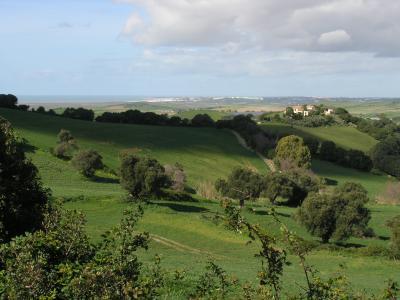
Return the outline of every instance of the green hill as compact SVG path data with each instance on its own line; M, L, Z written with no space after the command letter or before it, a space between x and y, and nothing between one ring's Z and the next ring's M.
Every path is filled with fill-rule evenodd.
M116 171L119 166L119 154L122 150L157 158L162 164L173 164L177 162L183 165L188 175L189 184L194 187L206 182L213 182L218 178L227 176L234 167L240 165L253 167L262 172L267 171L267 167L256 155L240 146L233 134L229 131L206 128L194 128L147 126L88 122L13 110L0 109L0 115L9 120L13 125L19 135L27 140L35 149L31 156L34 163L39 167L40 173L45 184L52 189L55 195L69 196L86 195L93 196L122 194L119 184L107 178L94 182L83 179L72 167L70 163L57 159L50 154L50 148L56 144L57 134L61 129L66 129L72 132L81 148L97 150L103 157L106 165Z
M355 149L367 152L379 142L367 134L358 131L355 127L341 126L320 127L312 128L295 126L293 127L289 125L281 123L264 123L262 126L266 132L272 132L284 134L294 134L305 138L310 137L316 138L322 141L334 141L337 145L346 149Z

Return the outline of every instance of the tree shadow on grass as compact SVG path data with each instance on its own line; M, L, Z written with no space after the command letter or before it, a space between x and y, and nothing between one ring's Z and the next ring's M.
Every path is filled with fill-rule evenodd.
M118 184L120 183L119 179L115 178L101 177L96 175L90 178L90 180L94 182L101 183L114 184Z
M347 249L350 248L357 248L355 249L364 248L367 246L361 244L351 243L341 242L337 242L334 244L340 247L347 248Z
M390 237L382 236L378 236L379 240L387 241L390 240Z
M324 179L326 183L326 185L331 186L336 186L338 185L338 181L333 179L328 178L324 178Z
M159 203L156 205L163 207L167 207L175 211L179 212L196 213L200 213L207 212L210 210L205 208L191 205L187 205L174 203Z
M28 139L27 141L24 137L20 142L20 145L24 152L29 153L35 153L38 148L39 147L34 146L30 144L29 145Z
M271 214L267 211L261 210L257 210L253 212L255 213L254 214L263 216L268 215L269 215ZM276 214L277 215L281 217L289 218L292 216L289 214L279 212L275 212Z

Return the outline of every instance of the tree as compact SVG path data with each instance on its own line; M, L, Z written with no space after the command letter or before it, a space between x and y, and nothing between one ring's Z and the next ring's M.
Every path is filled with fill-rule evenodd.
M276 148L276 158L278 162L285 160L287 160L291 162L298 167L305 168L311 168L311 155L310 151L304 143L303 138L293 135L282 138L279 142Z
M80 173L86 177L93 177L95 173L95 171L103 168L104 167L101 156L97 151L93 150L83 150L79 152L73 157L73 158L71 162L75 169L79 171Z
M309 148L311 155L316 155L318 153L319 149L320 143L317 139L310 137L306 138L304 140L305 145Z
M76 142L70 131L63 129L61 129L58 135L58 139L56 147L52 150L52 152L56 157L64 159L70 159L74 151L78 149L77 143Z
M18 101L17 97L11 94L5 95L7 94L0 94L0 107L8 108L13 109L17 108L17 105Z
M321 143L320 152L320 156L322 160L330 161L332 162L336 161L337 157L336 156L337 154L336 145L334 142L330 141L324 141Z
M165 169L157 160L148 158L142 158L132 155L126 155L122 157L121 170L121 184L133 198L139 198L153 196L158 196L160 193L162 188L167 186L168 182L168 178L165 173Z
M77 119L89 121L93 121L95 116L94 111L90 109L80 108L66 108L62 114L60 115L63 117L75 119Z
M192 126L199 127L214 127L215 125L215 123L213 119L207 114L197 114L191 121Z
M391 229L392 234L391 235L391 249L392 253L395 258L400 258L400 215L398 215L387 222L387 226Z
M383 141L379 143L375 146L371 152L371 157L374 167L383 171L391 175L396 177L400 177L400 135L395 135L387 138Z
M259 198L260 194L263 189L264 181L263 176L247 168L235 168L226 180L220 179L215 183L216 190L222 194L222 195L230 198L239 200L241 207L244 207L245 200L249 200Z
M263 194L270 200L272 204L275 204L277 198L280 197L287 199L291 197L293 193L293 183L286 174L278 173L271 173L266 176L265 190L264 190Z
M294 111L292 107L287 107L285 111L286 116L289 117L293 117L295 115Z
M15 136L10 123L4 119L0 117L0 215L0 240L7 241L13 237L24 233L33 231L39 228L47 205L49 195L49 191L44 189L39 179L38 171L31 161L26 159L22 144Z
M357 235L367 230L367 226L370 219L370 211L364 206L368 200L367 192L361 185L352 183L347 183L341 187L336 188L333 194L325 194L311 193L305 200L297 213L297 217L310 233L321 238L323 243L327 243L332 238L337 241L341 241L346 239L353 235Z

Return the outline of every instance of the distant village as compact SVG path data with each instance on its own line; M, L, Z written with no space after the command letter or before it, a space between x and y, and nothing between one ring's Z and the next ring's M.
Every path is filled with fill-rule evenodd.
M313 113L320 114L327 116L335 114L335 110L333 108L329 108L313 105L294 105L296 106L291 106L286 109L285 114L291 114L293 113L297 115L301 115L305 117L307 117L313 114Z

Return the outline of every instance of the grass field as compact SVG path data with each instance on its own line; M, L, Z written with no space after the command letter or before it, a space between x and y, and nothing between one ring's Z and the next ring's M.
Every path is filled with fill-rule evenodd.
M17 131L20 136L27 139L30 144L37 149L31 156L35 164L39 167L44 183L51 188L56 196L99 195L107 194L112 195L122 193L119 184L106 178L101 179L97 182L85 180L72 169L70 163L57 159L50 154L50 148L56 144L57 134L61 129L67 129L72 132L81 148L88 149L96 149L103 157L106 165L115 170L119 167L119 154L121 150L157 158L162 164L173 164L177 162L183 165L188 177L188 183L194 187L206 181L214 181L218 178L227 176L234 167L240 165L251 166L264 173L267 169L263 162L253 153L241 147L232 133L228 131L203 128L187 128L93 123L12 110L0 109L0 115L9 120Z
M150 262L155 254L161 254L164 268L173 270L177 269L186 270L189 277L194 277L204 272L204 267L207 261L211 259L219 264L231 274L237 276L242 282L247 281L256 283L256 276L260 266L259 259L254 257L258 248L257 244L246 245L247 240L245 236L228 231L221 225L217 225L212 221L216 211L221 211L218 203L156 202L147 206L144 217L140 222L139 229L147 231L168 241L173 241L174 245L152 241L149 252L141 254L144 260ZM308 257L310 263L321 271L321 276L330 276L340 270L339 265L345 266L343 272L349 277L357 289L372 292L379 292L388 278L399 279L398 273L400 262L394 262L384 258L368 257L350 253L324 250L315 250ZM97 240L102 232L118 222L122 212L128 204L112 199L90 199L65 204L67 208L83 210L88 218L88 231L93 238ZM373 217L371 224L378 237L373 239L352 239L348 241L350 246L363 248L368 245L387 245L388 230L384 224L386 220L400 213L400 207L394 207L372 206ZM297 261L294 257L290 256L291 265L285 267L285 286L287 291L294 291L299 289L296 283L305 284ZM253 222L257 223L273 232L278 232L279 228L266 216L264 207L258 205L254 207L257 213L245 212L244 215ZM315 240L301 227L291 217L295 210L291 208L278 207L277 211L285 223L303 237L310 240Z
M335 142L337 145L346 149L355 149L367 152L375 145L376 145L378 141L366 134L359 131L353 127L340 126L318 127L314 128L298 127L291 127L290 125L279 123L268 122L262 125L265 131L270 132L275 132L287 134L294 134L303 137L313 137L322 140L329 140Z
M189 184L193 186L227 175L235 165L250 165L263 172L267 171L265 165L256 155L240 146L236 139L230 132L211 129L162 127L92 123L17 111L0 109L0 115L10 120L20 136L26 138L35 149L29 155L38 167L45 185L51 188L55 196L75 197L64 205L69 209L79 209L87 215L87 231L93 240L98 240L102 233L118 223L124 209L131 205L123 200L125 195L116 180L101 175L96 182L85 180L73 170L70 163L54 158L48 150L55 145L57 132L62 128L70 130L82 148L92 148L99 151L110 168L117 169L119 164L118 153L123 150L155 157L163 163L181 162L188 174ZM254 257L258 248L257 244L247 245L245 236L228 231L221 225L214 222L215 213L222 211L217 202L200 200L196 202L176 202L156 201L146 206L144 218L140 221L139 229L149 231L154 237L148 252L141 252L140 256L146 263L151 261L155 254L161 254L163 268L170 270L185 269L189 279L182 286L187 289L194 287L193 278L197 277L203 272L207 260L212 259L242 281L257 282L257 272L260 268L259 258ZM366 239L353 238L348 241L347 247L339 251L321 249L312 251L309 257L309 262L321 271L322 276L334 275L343 265L345 273L357 289L375 293L381 290L388 278L399 280L400 262L380 257L362 256L356 251L371 245L388 246L389 231L385 224L387 220L400 213L400 206L385 206L369 204L373 215L370 224L377 237ZM326 162L314 161L313 168L318 174L341 183L347 181L357 181L363 183L372 195L377 194L386 184L387 178L340 167ZM266 203L253 203L255 213L245 210L244 215L254 223L258 223L272 232L278 233L279 229L266 214ZM285 267L284 284L287 291L299 290L297 283L304 284L302 274L297 260L289 255L291 264ZM277 207L277 211L283 222L307 240L317 241L292 219L295 209L286 207ZM170 291L171 298L183 298L182 294ZM82 194L81 200L76 198Z

